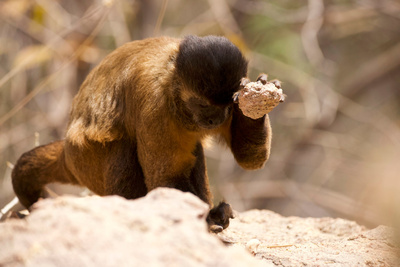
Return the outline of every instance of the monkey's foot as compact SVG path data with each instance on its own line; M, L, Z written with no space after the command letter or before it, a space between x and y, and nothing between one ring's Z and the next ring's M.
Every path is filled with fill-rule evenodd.
M229 226L229 220L230 218L234 218L233 213L233 212L230 205L224 202L220 202L219 205L210 210L206 220L208 224L209 228L210 231L216 233L221 232L221 231Z

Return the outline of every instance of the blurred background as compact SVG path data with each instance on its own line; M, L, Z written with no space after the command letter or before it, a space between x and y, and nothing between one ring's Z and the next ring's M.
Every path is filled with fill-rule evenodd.
M189 34L226 36L241 49L250 62L249 76L253 81L261 71L282 81L287 100L270 113L273 130L272 155L264 169L257 171L244 171L235 162L229 150L216 145L207 150L208 170L216 202L224 199L240 211L256 208L270 209L286 216L340 217L354 220L371 228L379 224L397 225L400 221L400 3L395 0L368 0L277 0L273 1L253 0L102 0L1 0L0 5L0 209L14 197L10 178L11 168L21 154L39 145L64 138L71 102L89 71L116 47L133 40L162 35L181 37ZM79 192L76 188L53 186L57 194Z

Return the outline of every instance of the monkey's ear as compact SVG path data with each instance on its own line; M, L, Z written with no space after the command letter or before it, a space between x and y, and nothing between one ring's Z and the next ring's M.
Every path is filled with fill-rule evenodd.
M91 87L83 85L73 102L66 138L74 144L82 146L87 144L88 140L104 143L116 140L121 139L124 133L123 121L124 107L125 105L121 90L113 88L108 89L103 84L99 83L97 88L93 90Z

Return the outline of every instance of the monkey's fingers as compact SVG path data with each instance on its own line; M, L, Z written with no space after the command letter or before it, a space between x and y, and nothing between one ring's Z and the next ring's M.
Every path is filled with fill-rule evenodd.
M279 89L281 89L281 82L279 80L275 79L271 81L269 81L275 85L275 87L277 87Z
M241 90L244 89L247 84L251 82L247 77L243 78L242 78L240 82L240 88ZM239 93L240 92L236 92L233 96L233 101L234 103L238 103L239 101L239 97L238 99Z
M239 92L236 92L233 96L233 102L235 103L239 103Z
M246 78L242 78L240 84L240 88L243 89L247 84L251 82L247 77Z
M224 229L222 226L218 225L209 225L209 231L214 233L218 233L223 231Z
M234 218L233 213L233 212L230 205L222 201L219 205L210 210L206 220L209 226L209 230L212 232L221 232L221 231L229 226L229 219Z
M274 84L276 88L281 89L281 81L280 81L276 79L273 80L269 82ZM286 94L280 94L279 97L279 102L284 102L286 97Z
M268 80L268 75L263 73L259 75L257 79L257 81L260 81L263 85L267 84Z

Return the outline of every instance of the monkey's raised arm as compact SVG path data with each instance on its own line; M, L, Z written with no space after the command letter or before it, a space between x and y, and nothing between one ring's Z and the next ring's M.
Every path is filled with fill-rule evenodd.
M234 104L232 119L229 129L230 138L225 138L238 164L245 169L252 170L262 168L270 156L271 138L272 133L269 118L267 114L260 118L255 120L245 116L239 108L237 103Z
M255 169L262 168L269 157L270 153L272 131L271 130L269 118L267 114L277 106L280 102L284 102L286 96L282 91L280 81L277 80L267 81L268 76L265 74L260 74L256 82L252 82L247 78L242 78L240 85L241 90L235 93L233 97L233 112L231 120L225 127L223 135L231 149L237 162L245 169Z

